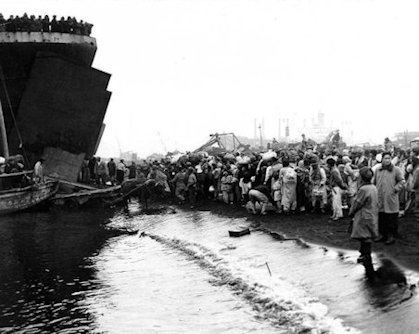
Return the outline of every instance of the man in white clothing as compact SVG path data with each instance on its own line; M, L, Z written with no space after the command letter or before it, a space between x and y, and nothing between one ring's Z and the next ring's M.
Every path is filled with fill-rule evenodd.
M44 178L43 171L43 164L45 160L42 158L35 163L34 168L34 174L33 172L34 181L37 183L42 182Z

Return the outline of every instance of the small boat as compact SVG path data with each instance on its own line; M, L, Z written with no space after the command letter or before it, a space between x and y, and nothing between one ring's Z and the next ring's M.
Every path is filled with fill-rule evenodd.
M12 188L4 190L0 190L0 215L24 210L38 205L45 201L55 194L58 189L58 181L47 180L47 181L36 183L22 187ZM23 173L4 174L0 175L1 178L15 177L19 174L27 174L27 172L21 172Z
M24 210L35 206L43 202L52 196L58 189L58 181L46 179L39 180L39 182L33 182L32 177L33 171L16 171L18 172L0 173L0 215ZM4 120L3 110L0 101L0 131L1 153L3 154L2 163L5 163L9 158L9 151L6 130Z
M94 204L101 203L105 204L109 201L112 201L119 196L120 192L121 186L117 186L109 187L110 188L98 189L92 188L92 190L86 189L76 192L69 194L55 194L50 200L51 203L56 206L64 206L77 207L86 206L90 204Z
M250 229L248 228L245 229L237 231L230 231L229 229L229 236L232 237L240 237L244 235L250 234Z

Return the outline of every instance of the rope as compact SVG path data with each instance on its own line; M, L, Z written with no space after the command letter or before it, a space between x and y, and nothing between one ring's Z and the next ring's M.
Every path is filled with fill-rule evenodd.
M11 116L12 116L13 123L17 133L19 141L19 148L21 148L25 160L25 164L28 166L29 165L29 161L26 154L25 150L23 146L23 142L21 134L19 129L17 123L13 110L8 92L5 81L5 77L3 71L2 65L0 63L0 79L2 83L5 93L7 101Z

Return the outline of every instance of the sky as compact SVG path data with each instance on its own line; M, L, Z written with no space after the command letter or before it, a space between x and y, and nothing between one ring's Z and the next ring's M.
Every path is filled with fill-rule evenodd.
M300 139L302 119L312 120L320 112L324 113L331 126L341 129L343 120L353 128L353 144L365 142L382 143L385 136L393 136L395 132L419 130L419 1L395 0L182 0L3 0L1 10L4 16L28 14L41 15L74 16L94 24L92 36L96 38L98 47L93 67L112 75L108 88L112 95L104 121L106 126L97 154L104 157L118 156L120 152L135 151L143 158L154 152L164 153L177 149L181 151L193 150L208 140L211 133L233 132L237 135L254 137L256 123L265 125L264 134L266 138L278 137L279 120L289 119L292 139Z

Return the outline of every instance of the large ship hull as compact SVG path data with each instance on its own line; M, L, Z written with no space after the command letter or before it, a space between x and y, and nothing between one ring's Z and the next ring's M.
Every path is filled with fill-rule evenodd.
M62 33L24 32L1 32L0 37L0 98L4 111L10 151L13 155L21 152L32 166L41 156L45 158L45 172L71 181L76 181L83 158L94 156L103 128L103 121L111 93L107 91L110 75L91 67L96 50L96 41L92 37Z

